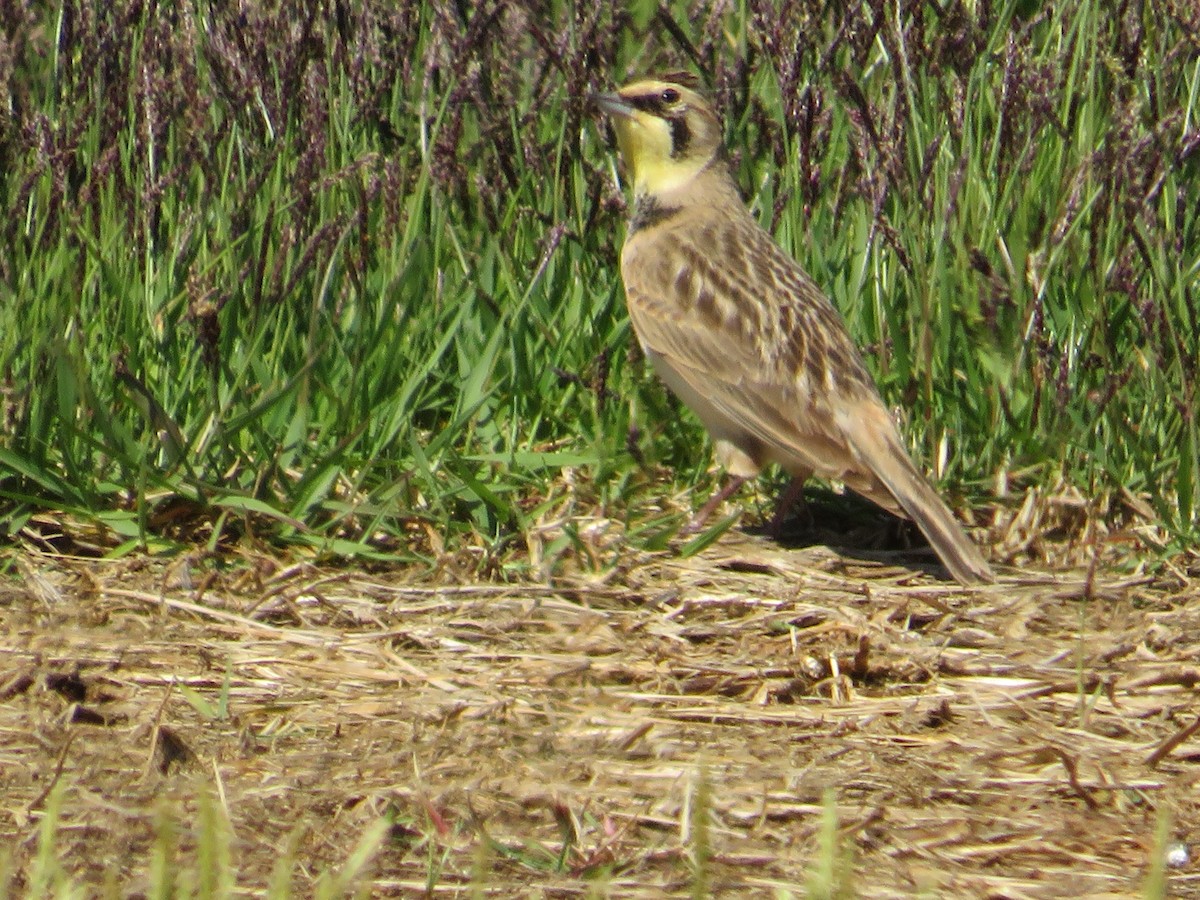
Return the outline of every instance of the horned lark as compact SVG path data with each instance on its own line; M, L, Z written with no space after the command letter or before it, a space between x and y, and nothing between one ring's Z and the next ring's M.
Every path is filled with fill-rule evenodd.
M720 121L690 76L671 75L662 80L638 80L613 93L595 95L594 102L613 119L621 155L633 184L634 208L620 259L630 318L642 347L662 379L699 417L713 437L717 458L733 477L701 516L773 461L801 483L812 474L839 481L891 512L914 519L953 576L964 583L994 580L988 564L914 465L838 312L803 269L775 244L745 207L725 160Z

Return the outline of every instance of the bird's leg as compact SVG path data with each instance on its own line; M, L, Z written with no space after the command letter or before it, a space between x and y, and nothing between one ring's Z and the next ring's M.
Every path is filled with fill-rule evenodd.
M783 527L789 515L794 511L811 526L812 522L812 516L804 497L804 487L808 474L794 475L777 500L776 508L768 528L768 532L773 539L779 540L782 534Z
M702 530L707 520L719 506L740 489L749 480L747 476L732 475L724 486L714 493L704 505L680 531L679 534L685 536L694 534Z

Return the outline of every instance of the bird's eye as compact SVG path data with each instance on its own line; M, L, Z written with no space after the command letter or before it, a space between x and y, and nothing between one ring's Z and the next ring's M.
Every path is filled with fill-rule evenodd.
M679 101L681 95L680 95L679 91L673 88L667 88L662 91L660 97L661 101L666 104L673 104Z

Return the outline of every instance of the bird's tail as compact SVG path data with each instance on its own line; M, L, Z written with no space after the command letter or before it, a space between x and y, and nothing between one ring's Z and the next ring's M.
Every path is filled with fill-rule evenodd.
M978 548L961 528L944 502L914 466L890 418L880 406L881 421L859 422L859 433L854 443L855 449L894 500L894 504L881 503L886 507L900 510L915 522L952 576L962 584L989 583L996 581L994 574ZM867 494L878 503L879 498Z
M964 532L941 499L906 458L911 472L897 483L889 484L889 488L904 511L918 526L953 577L963 584L995 582L994 574L978 548Z

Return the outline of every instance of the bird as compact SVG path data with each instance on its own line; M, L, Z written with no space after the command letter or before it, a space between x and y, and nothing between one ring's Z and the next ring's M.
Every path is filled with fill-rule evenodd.
M769 463L776 463L794 479L785 496L800 494L804 481L813 475L839 481L889 512L915 522L952 576L962 584L993 582L995 577L984 557L913 462L840 313L804 269L759 224L743 201L727 160L721 121L690 72L637 79L613 92L591 94L591 102L611 120L634 200L619 261L628 312L638 341L659 377L701 421L712 438L715 456L731 478L696 516L701 521Z

